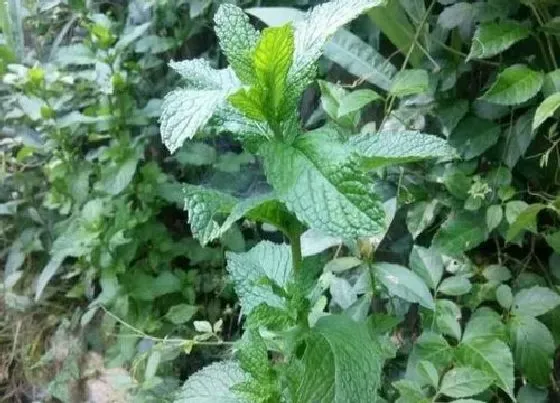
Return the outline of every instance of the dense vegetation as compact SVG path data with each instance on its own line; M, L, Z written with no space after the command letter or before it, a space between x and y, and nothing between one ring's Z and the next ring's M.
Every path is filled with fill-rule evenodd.
M0 0L0 262L0 401L107 402L463 402L543 402L560 400L560 364L555 355L560 341L560 130L560 6L556 0L413 0L249 1L173 0L114 2Z

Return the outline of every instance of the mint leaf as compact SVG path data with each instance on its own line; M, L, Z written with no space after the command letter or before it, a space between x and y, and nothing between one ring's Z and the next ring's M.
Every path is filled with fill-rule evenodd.
M240 368L237 362L227 361L213 363L209 365L190 376L183 385L174 402L175 403L246 403L242 400L237 398L230 388L239 383L247 381L248 377Z
M469 367L457 367L447 372L442 379L439 392L449 397L458 398L467 397L479 394L488 388L493 383L493 377L482 371Z
M358 170L350 153L339 140L336 131L326 128L322 128L297 138L292 145L273 140L263 145L259 152L264 158L266 175L279 197L296 216L311 227L330 235L351 238L367 237L386 232L385 212L381 201L373 191L370 179Z
M503 70L498 76L496 80L489 89L480 99L496 104L510 106L518 105L534 97L539 91L543 85L544 77L543 73L532 70L523 65L514 65Z
M209 63L202 60L198 59L179 62L173 62L169 65L178 71L187 81L187 88L174 90L166 95L162 104L161 125L161 135L164 143L171 153L177 150L186 139L191 139L202 126L206 125L215 112L224 105L228 95L239 88L240 82L232 71L228 69L222 70L215 70L210 67Z
M249 315L253 309L262 303L275 307L283 307L285 303L284 299L274 293L271 286L262 284L262 279L268 279L280 287L286 287L292 273L292 258L290 246L280 245L267 241L262 241L249 251L242 253L226 252L227 268L242 306L242 314Z
M417 303L429 309L433 310L435 306L432 295L424 282L413 272L404 267L398 265L387 263L376 263L373 267L374 273L379 282L386 287L390 296L396 296L412 303Z
M550 383L550 376L553 366L553 357L555 349L555 343L551 333L545 325L531 316L517 315L513 316L509 325L510 333L510 338L513 344L515 361L517 366L532 384L545 386Z
M493 378L498 386L507 393L513 400L514 375L513 358L509 347L504 343L498 340L483 340L472 340L467 342L463 341L456 351L456 360L460 365L472 367L485 373Z
M240 79L246 84L251 84L254 80L254 76L253 55L255 51L259 37L258 31L253 28L249 21L249 17L244 13L242 9L231 4L221 4L218 10L214 17L215 27L215 31L218 36L221 50L225 53L231 66L235 71Z
M530 288L521 290L515 295L512 306L512 312L517 315L529 316L534 317L544 315L544 314L560 305L560 295L546 287L535 286Z
M532 127L533 131L534 130L538 129L547 119L553 116L556 111L560 106L560 91L546 98L539 106L536 111Z
M349 143L364 160L364 164L368 169L373 169L388 165L392 165L442 157L449 158L455 157L455 152L453 148L447 144L446 140L433 135L429 135L413 131L399 131L395 132L387 130L383 130L376 134L366 133L350 137Z
M482 24L477 28L472 41L472 46L466 61L473 59L483 59L492 57L502 52L510 47L517 42L529 36L530 30L526 27L516 22L510 21L504 21L497 23Z
M330 315L319 319L309 334L305 352L302 360L305 366L305 370L300 384L294 397L294 401L304 403L317 401L343 403L350 401L376 401L377 392L380 382L380 377L383 364L380 347L377 341L371 338L365 324L355 322L345 316L339 315Z

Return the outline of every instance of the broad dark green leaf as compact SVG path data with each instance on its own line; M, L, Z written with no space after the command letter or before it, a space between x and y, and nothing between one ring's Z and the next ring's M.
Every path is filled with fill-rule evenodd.
M509 202L506 206L506 216L510 222L510 226L507 232L506 239L507 241L511 241L518 237L523 231L527 230L537 233L537 215L543 210L547 208L547 205L536 203L528 206L520 211L518 209L515 215L512 211L509 215L507 210L511 210L514 202Z
M415 239L434 222L437 213L439 209L439 204L438 200L433 200L429 202L419 202L414 204L407 213L407 227L414 239Z
M458 398L473 396L482 392L488 388L493 382L493 377L484 372L471 367L456 367L445 373L442 380L439 388L439 392L449 397Z
M560 254L560 231L556 231L545 236L545 238L548 244L555 252Z
M518 105L534 97L539 91L543 85L544 77L542 72L535 71L530 69L524 65L513 65L500 72L496 80L480 99L501 105L513 106Z
M436 234L433 241L432 246L445 254L453 256L459 255L468 250L473 249L488 238L488 233L484 217L480 217L476 214L465 212L451 214Z
M553 366L552 360L555 349L555 344L552 335L546 326L531 316L519 315L512 316L509 326L510 332L510 338L513 344L515 361L518 368L521 372L528 380L532 384L545 386L549 384L551 371Z
M539 106L536 111L532 127L533 130L537 130L547 119L553 116L556 111L560 108L560 91L558 93L551 95L544 100Z
M511 168L515 166L521 157L524 157L527 150L537 131L532 130L531 128L535 113L534 109L531 109L517 119L514 125L505 131L506 136L507 135L505 148L503 152L503 156L502 160Z
M302 360L305 366L304 374L295 396L295 401L305 403L314 401L344 403L351 401L375 401L377 395L383 363L381 356L381 349L377 341L370 337L366 324L354 322L346 316L338 315L329 315L318 320L308 336L306 349Z
M477 157L483 153L489 148L496 144L500 135L500 126L492 121L483 119L473 116L468 116L459 123L449 138L449 144L453 146L463 158L468 160Z
M477 29L472 40L472 46L469 54L466 60L475 59L480 59L489 58L502 52L510 47L517 42L529 36L530 31L527 27L512 21L503 21L498 23L481 24Z

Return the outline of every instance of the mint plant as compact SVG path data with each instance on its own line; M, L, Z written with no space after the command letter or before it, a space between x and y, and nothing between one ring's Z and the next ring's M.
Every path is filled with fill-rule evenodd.
M368 9L381 5L380 0L335 1L316 7L298 23L266 28L260 33L253 28L243 10L231 5L222 5L215 16L216 30L222 50L228 57L230 68L215 71L204 59L169 63L183 77L186 87L170 92L164 100L161 121L162 140L172 153L207 125L217 124L219 129L231 133L261 158L272 193L242 200L216 190L190 185L185 186L185 204L194 236L204 244L218 238L242 217L271 224L284 233L290 245L261 242L247 253L227 253L228 271L241 303L241 313L246 316L246 329L234 362L206 368L184 385L182 400L214 396L210 382L207 390L200 390L201 382L220 379L219 371L233 374L227 393L251 401L373 401L377 395L383 361L391 354L381 348L378 334L372 334L363 320L354 321L345 316L324 314L324 287L314 274L317 270L314 260L303 257L300 239L305 228L317 230L327 235L368 245L382 240L392 219L389 206L375 189L368 170L375 167L439 157L453 158L455 152L442 138L409 132L356 135L340 126L328 125L306 132L298 119L297 106L303 91L314 81L317 63L324 45L337 29ZM434 310L434 302L426 286L412 271L399 266L381 263L368 270L377 280L371 280L369 293L375 292L375 281L387 287L390 293ZM334 99L343 110L339 117L354 113L361 107L347 105L360 100L355 101L343 90L336 93L345 99ZM279 356L273 362L268 359L269 353Z

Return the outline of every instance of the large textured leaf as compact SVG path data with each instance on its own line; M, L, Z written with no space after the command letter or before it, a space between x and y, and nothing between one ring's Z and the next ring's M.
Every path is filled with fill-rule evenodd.
M448 255L455 256L460 255L466 251L474 248L487 239L488 233L484 218L468 212L459 212L448 217L447 219L436 234L432 243L433 247Z
M242 313L247 315L257 306L262 303L275 307L284 307L284 299L274 293L270 285L261 283L263 278L270 280L280 287L286 286L292 272L292 258L290 246L280 245L267 241L263 241L246 253L236 253L230 252L226 253L228 271L233 282L242 307Z
M560 92L559 92L548 97L541 103L537 109L532 127L533 130L535 130L543 124L548 118L552 117L558 108L560 108Z
M509 348L506 344L498 340L475 340L467 342L462 342L456 352L456 360L460 365L472 367L485 373L493 378L497 386L506 392L513 400L514 376L513 358Z
M319 319L311 331L303 358L305 369L302 381L297 390L295 398L296 403L319 402L345 403L350 401L363 402L375 402L380 381L380 377L383 364L381 349L377 341L371 338L365 324L355 322L346 316L338 315L331 315Z
M230 64L242 81L247 84L253 83L254 79L253 55L255 51L259 37L259 34L249 22L249 17L244 13L242 9L231 4L222 4L218 10L214 17L215 25L215 31L219 39L220 47L227 57Z
M315 63L319 58L327 41L340 28L354 19L368 9L384 4L385 0L335 0L315 7L302 20L295 23L295 44L294 61L289 74L289 83L295 94L299 95L315 76Z
M544 77L543 73L532 70L523 65L514 65L503 70L498 76L496 80L490 88L480 99L497 104L509 106L520 104L530 99L536 95L543 85Z
M161 127L161 134L163 142L172 153L178 149L186 139L191 139L199 129L206 125L215 112L221 107L223 107L228 96L240 87L240 82L231 70L212 70L208 63L201 60L191 60L180 62L172 62L171 67L175 68L186 80L190 88L174 90L166 95L162 104Z
M370 180L356 168L356 162L352 160L350 153L338 139L338 135L334 130L323 128L300 137L292 144L272 141L262 146L260 152L264 159L266 175L279 197L298 218L311 227L330 235L348 238L370 237L384 232L386 227L383 204L373 191Z
M387 165L401 164L425 159L442 158L440 157L453 158L456 154L455 150L447 144L446 140L436 136L424 134L413 131L402 131L394 132L386 130L376 134L364 133L350 138L350 144L364 160L365 165L369 168L372 169Z
M245 403L245 401L237 397L230 389L233 386L247 380L248 376L244 373L236 362L228 361L218 362L209 365L190 376L184 384L173 403Z
M396 74L396 68L380 54L368 44L364 42L357 36L346 30L339 30L324 47L324 56L334 62L338 64L361 80L369 82L387 91L391 84L392 77Z
M529 381L532 384L545 386L549 384L551 371L553 366L553 356L555 349L555 345L553 337L547 327L535 318L528 316L520 316L516 315L512 317L510 324L510 338L513 344L515 361L518 368Z
M374 265L374 273L379 282L386 287L390 296L396 296L412 303L417 303L429 309L433 310L435 306L432 295L423 280L413 272L406 268L398 265L387 263L378 263Z
M529 36L530 32L529 28L513 21L502 21L504 22L483 24L478 27L474 35L472 42L472 46L469 54L467 60L474 59L482 59L494 56L502 52L510 47L515 43Z

